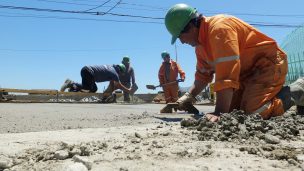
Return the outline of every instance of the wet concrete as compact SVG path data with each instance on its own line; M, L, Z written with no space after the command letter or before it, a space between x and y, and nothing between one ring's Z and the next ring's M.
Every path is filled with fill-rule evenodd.
M121 126L136 125L151 123L158 123L164 121L154 117L165 104L86 104L72 104L66 103L62 104L56 103L0 103L0 133L9 133L32 132L54 130L76 129L81 128L97 128ZM198 105L197 108L202 112L208 112L214 110L214 106L204 106ZM179 121L177 120L171 119L166 121Z

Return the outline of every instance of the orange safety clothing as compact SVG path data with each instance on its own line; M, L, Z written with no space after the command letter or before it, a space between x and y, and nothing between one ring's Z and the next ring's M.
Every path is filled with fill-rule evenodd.
M234 88L234 94L230 109L241 109L248 113L259 113L266 119L272 116L281 115L284 113L281 100L275 97L282 87L284 83L287 72L287 58L285 53L281 50L273 39L265 35L253 27L237 18L231 16L221 15L217 15L212 17L203 17L201 21L201 25L198 38L199 44L196 48L197 62L195 79L207 83L212 82L214 72L215 74L214 92L229 88Z
M161 85L164 84L174 81L176 81L178 77L178 74L180 74L180 78L183 79L185 79L185 73L180 66L180 65L171 59L170 58L169 65L170 63L169 74L169 78L166 78L166 66L165 68L166 63L164 61L162 64L159 70L158 77L159 77L159 81ZM178 84L177 82L175 83L163 86L164 93L165 95L166 103L173 102L177 101L178 97L178 93L179 87L178 89Z

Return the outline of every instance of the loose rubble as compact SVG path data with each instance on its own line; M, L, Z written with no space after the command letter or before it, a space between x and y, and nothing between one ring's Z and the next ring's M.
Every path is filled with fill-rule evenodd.
M300 134L300 130L304 130L304 117L296 112L295 108L293 108L282 116L272 118L268 120L263 120L259 114L246 115L243 111L234 110L234 112L222 114L220 120L216 123L210 122L204 117L198 120L191 119L183 120L180 125L189 129L195 129L199 131L198 138L201 141L222 141L233 142L242 146L238 149L241 151L247 151L248 153L266 157L266 158L280 160L293 160L293 163L302 163L303 161L298 156L304 153L304 149L297 149L281 144L281 140L288 141L292 141L301 140Z

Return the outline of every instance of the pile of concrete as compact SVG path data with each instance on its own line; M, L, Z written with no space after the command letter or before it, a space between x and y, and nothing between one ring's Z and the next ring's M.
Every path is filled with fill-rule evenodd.
M198 120L189 119L181 121L181 125L190 129L195 129L199 131L198 139L202 141L223 141L234 142L237 144L244 146L239 149L242 151L246 151L251 154L261 155L269 159L287 160L294 163L304 163L304 149L298 149L281 144L281 140L296 141L301 139L300 131L304 129L304 116L297 113L294 107L282 116L272 118L268 120L263 120L259 114L247 115L242 111L235 110L234 112L222 114L219 122L215 123L209 121L204 117ZM303 136L301 141L304 141Z
M75 145L70 145L64 142L60 142L55 146L50 146L49 148L41 149L28 149L21 153L14 156L0 156L0 170L4 169L8 170L12 167L17 165L20 168L31 170L34 167L35 163L42 162L47 163L48 161L65 160L71 158L73 162L66 165L62 166L60 170L65 171L75 171L80 169L83 170L91 170L93 163L86 157L92 155L95 151L102 150L108 148L106 143L97 142L83 143ZM43 167L48 167L46 166L40 166Z

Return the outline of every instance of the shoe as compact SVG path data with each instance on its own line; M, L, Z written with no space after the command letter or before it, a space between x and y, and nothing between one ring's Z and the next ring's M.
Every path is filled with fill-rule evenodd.
M281 100L283 104L283 106L284 112L291 108L294 104L295 105L294 99L293 99L291 95L291 91L289 86L284 86L277 95L276 97L280 99L281 99Z
M70 88L74 82L72 80L68 79L66 79L64 83L61 87L60 91L63 92L68 88Z
M304 77L300 78L291 84L289 85L290 89L291 96L294 101L296 105L300 106L304 106L304 78L302 78Z
M103 97L101 101L103 103L116 103L117 102L116 99L116 94L113 94L107 97Z
M297 114L300 115L304 116L304 106L297 106Z

